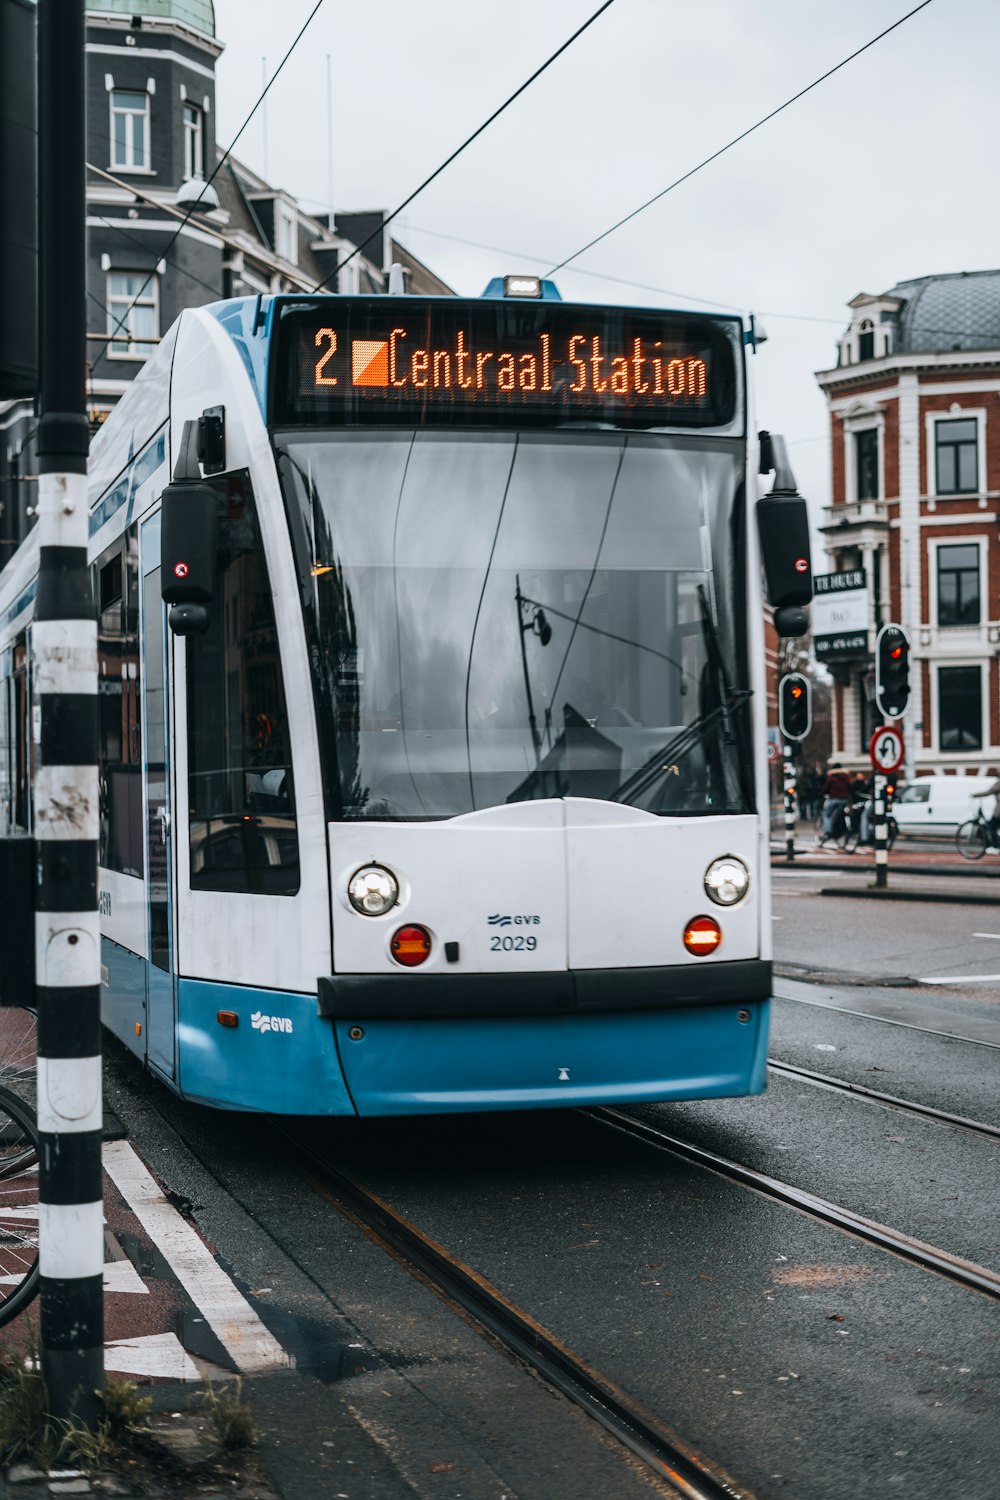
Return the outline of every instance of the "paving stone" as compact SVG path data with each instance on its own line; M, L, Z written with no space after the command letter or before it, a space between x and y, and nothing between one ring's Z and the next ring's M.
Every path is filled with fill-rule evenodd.
M8 1486L16 1486L44 1480L46 1475L34 1466L29 1464L16 1464L11 1467L7 1474L6 1478Z

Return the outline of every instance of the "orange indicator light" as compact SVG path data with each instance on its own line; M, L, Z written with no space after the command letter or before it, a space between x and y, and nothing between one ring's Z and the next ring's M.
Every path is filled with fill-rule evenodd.
M224 1027L233 1028L238 1027L239 1019L237 1012L221 1010L217 1013L217 1022Z
M689 952L697 956L703 956L717 950L722 940L722 932L717 920L708 916L701 916L691 919L684 930L683 939L684 945Z

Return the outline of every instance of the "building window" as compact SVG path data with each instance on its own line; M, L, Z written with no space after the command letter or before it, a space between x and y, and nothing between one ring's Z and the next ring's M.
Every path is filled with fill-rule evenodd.
M981 620L979 550L978 544L958 544L937 546L937 602L939 626L977 626Z
M127 92L115 90L111 92L111 165L117 168L148 169L150 165L149 132L149 96L144 92Z
M877 499L879 495L878 428L870 428L855 434L856 496L857 500Z
M860 324L858 346L860 363L874 358L874 328L871 320L865 320Z
M938 698L939 748L943 751L967 752L980 750L982 746L982 682L979 665L955 667L938 668Z
M978 441L977 422L975 418L940 421L935 423L935 470L937 495L975 493L978 489Z
M275 211L276 252L278 256L293 264L297 264L297 218L280 204L276 204Z
M184 180L204 177L203 127L203 112L194 105L184 103L183 110Z
M121 357L146 358L152 353L157 338L158 328L156 276L141 272L113 272L109 272L107 284L108 330L111 337L110 353Z

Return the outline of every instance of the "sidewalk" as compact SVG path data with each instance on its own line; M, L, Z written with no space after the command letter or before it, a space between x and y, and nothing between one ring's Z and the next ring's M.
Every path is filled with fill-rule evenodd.
M910 848L906 840L897 840L888 857L889 868L908 874L1000 879L1000 858L987 856L977 861L964 860L951 842L943 840L935 848L926 844L918 848ZM813 833L797 833L794 845L794 863L808 869L825 870L852 870L859 874L873 873L875 869L874 850L870 847L860 848L852 854L845 853L834 845L817 846ZM771 863L773 868L781 868L787 864L785 839L771 836Z

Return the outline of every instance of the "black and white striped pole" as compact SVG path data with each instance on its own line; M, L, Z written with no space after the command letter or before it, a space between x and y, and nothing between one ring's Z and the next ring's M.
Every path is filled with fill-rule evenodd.
M785 740L783 744L784 812L786 847L786 860L793 863L795 854L794 843L797 816L793 751L791 741Z
M40 383L38 531L39 571L33 630L34 831L37 845L35 943L38 1037L40 1334L41 1362L51 1417L96 1426L103 1386L103 1201L101 1159L102 1108L97 857L98 823L96 623L88 563L86 349L84 0L39 0L39 43Z
M873 821L875 860L875 888L887 888L888 879L888 828L886 791L887 777L883 774L876 772L874 776L873 799Z

